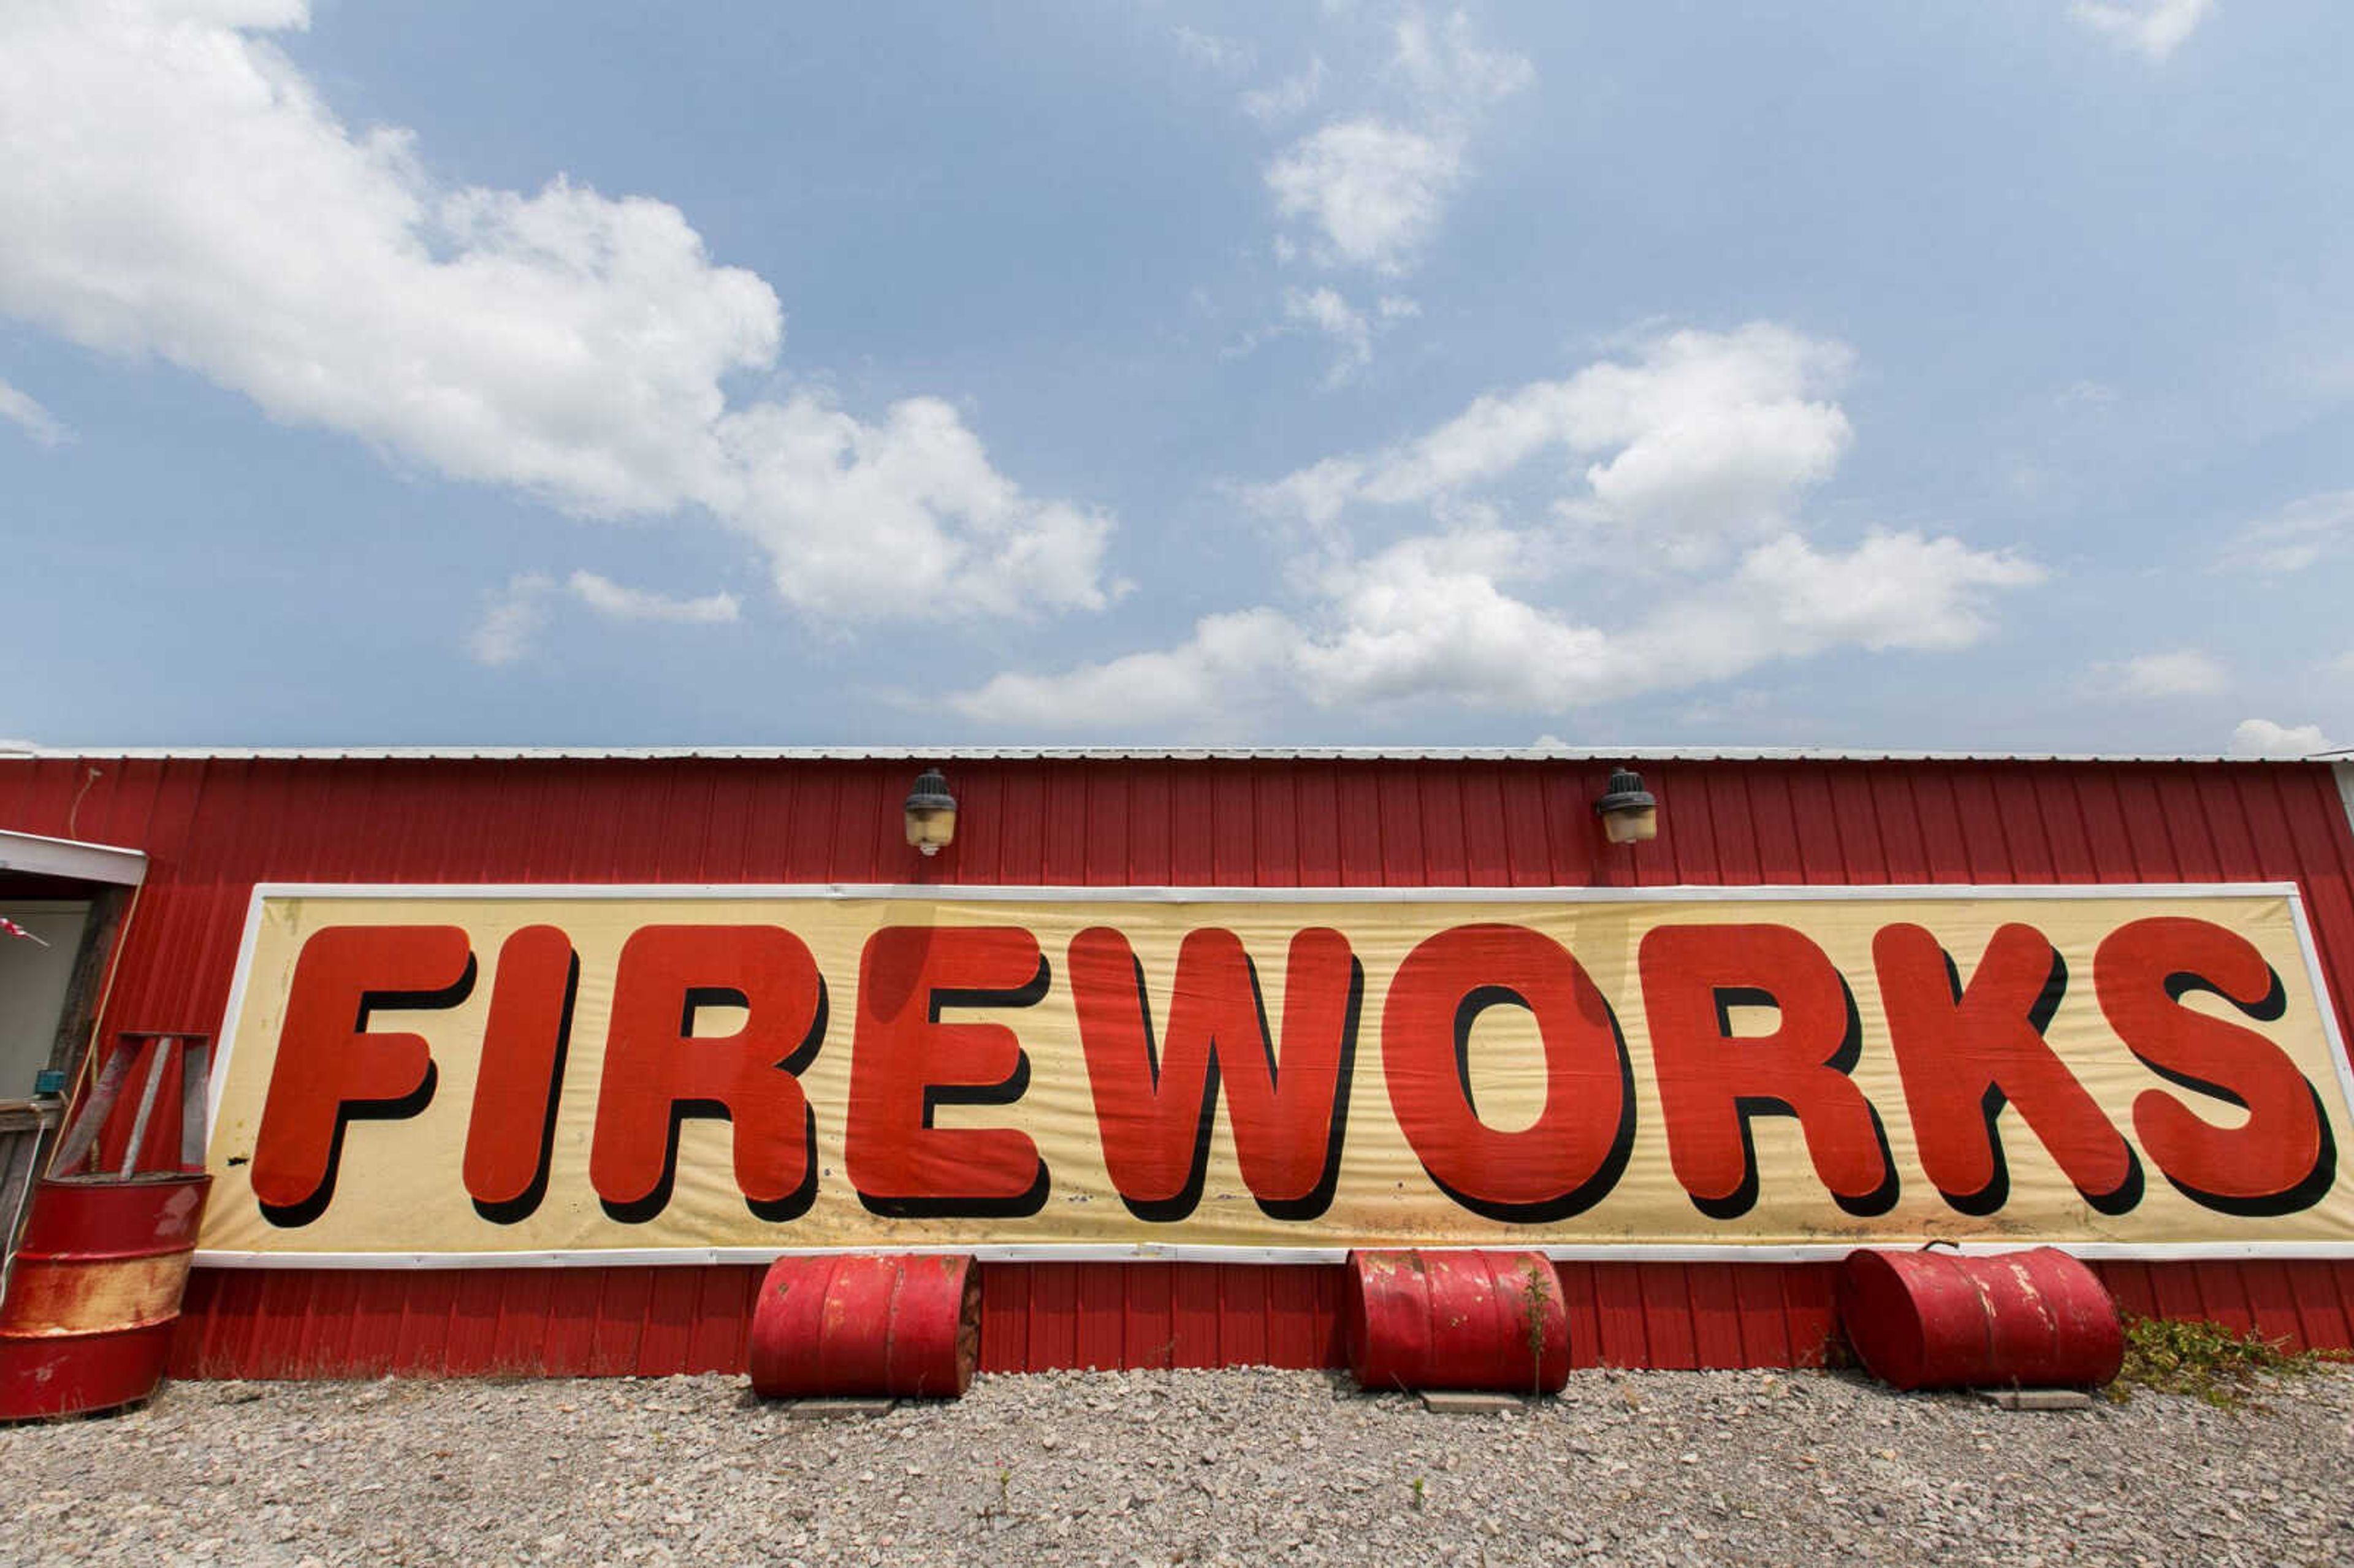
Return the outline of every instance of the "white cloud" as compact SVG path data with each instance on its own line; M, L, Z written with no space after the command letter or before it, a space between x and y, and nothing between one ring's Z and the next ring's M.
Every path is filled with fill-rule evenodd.
M1364 268L1393 276L1408 271L1437 228L1448 199L1467 174L1467 147L1481 111L1530 84L1534 70L1522 56L1481 49L1473 42L1468 17L1458 11L1436 27L1418 11L1410 11L1394 26L1391 70L1407 90L1405 113L1357 112L1335 116L1278 154L1264 169L1265 179L1281 217L1306 221L1317 237L1304 249L1320 266ZM1307 75L1246 99L1246 111L1265 121L1297 112L1323 90L1320 60ZM1288 236L1278 238L1278 255L1288 258L1302 249Z
M1312 58L1307 68L1267 89L1255 90L1243 95L1242 103L1246 114L1263 122L1273 122L1296 117L1312 106L1324 91L1328 70L1321 57Z
M1108 519L1024 493L995 469L953 408L935 398L912 397L869 424L810 394L730 408L723 378L776 367L783 318L774 292L752 272L715 264L680 211L651 197L610 198L558 176L535 194L437 185L405 131L347 131L290 58L261 35L307 23L302 0L126 0L114 5L23 0L0 13L0 309L101 351L160 356L250 398L275 418L345 431L450 477L516 488L580 514L669 514L704 508L766 549L783 600L814 617L839 620L1097 609L1109 596L1099 577Z
M2098 662L2092 667L2087 683L2090 692L2099 696L2153 699L2218 694L2227 689L2230 677L2221 664L2211 655L2196 649L2145 654L2120 661Z
M553 579L543 575L530 574L513 577L504 592L493 599L468 641L469 653L479 662L493 668L512 663L525 656L549 617L546 599L556 586Z
M2009 554L1973 550L1954 538L1877 533L1847 552L1823 552L1792 534L1751 549L1729 577L1668 601L1615 631L1539 606L1500 586L1524 571L1523 540L1494 531L1418 536L1325 574L1313 610L1299 619L1270 609L1205 618L1181 645L1052 675L1003 674L952 700L960 713L1001 726L1066 730L1156 723L1190 728L1248 723L1252 704L1292 693L1321 709L1346 711L1433 701L1483 707L1559 710L1723 680L1771 662L1807 657L1835 648L1946 650L1970 645L1988 631L1988 596L2042 580L2041 568Z
M1328 286L1313 290L1286 289L1284 302L1286 321L1315 329L1333 340L1341 351L1331 378L1340 380L1350 371L1367 364L1372 356L1373 325L1363 313L1350 305L1342 295Z
M991 729L1098 729L1126 726L1198 727L1206 724L1243 722L1291 693L1278 683L1297 643L1298 630L1285 616L1272 609L1259 609L1204 617L1187 641L1170 650L1139 652L1058 674L1000 673L981 687L950 697L952 708Z
M2225 548L2224 564L2243 568L2274 574L2298 573L2342 549L2354 531L2354 490L2315 494L2290 503L2275 516L2247 524L2238 532Z
M1331 524L1358 494L1367 468L1363 460L1344 457L1327 458L1271 483L1246 487L1243 493L1247 502L1257 510L1275 515L1295 515L1316 528Z
M2076 20L2156 61L2162 61L2190 36L2214 9L2213 0L2075 0L2070 13Z
M2317 725L2286 726L2264 718L2250 718L2240 723L2234 729L2230 750L2235 755L2256 758L2296 758L2335 748Z
M1801 492L1830 476L1852 437L1846 417L1826 395L1850 370L1848 350L1767 323L1729 333L1669 332L1564 378L1487 396L1425 436L1377 452L1331 457L1245 494L1264 511L1306 522L1310 535L1284 574L1297 600L1208 617L1180 644L1054 673L1002 674L951 699L960 713L995 725L1063 730L1142 725L1242 733L1281 700L1349 715L1430 704L1552 712L1719 683L1769 664L1842 649L1952 651L1988 636L1995 598L2043 581L2042 568L2020 556L1917 532L1877 531L1843 548L1810 540L1792 514ZM1575 601L1596 579L1568 571L1580 529L1640 523L1688 574L1644 604L1606 616ZM1517 527L1492 488L1546 451L1563 456L1564 493ZM1352 529L1366 508L1421 508L1430 522L1367 546ZM1657 587L1658 577L1615 572L1609 588Z
M1442 122L1465 119L1481 108L1524 90L1534 80L1533 66L1522 56L1480 48L1474 40L1468 13L1458 9L1435 29L1423 13L1410 10L1394 25L1394 68L1405 77L1432 119Z
M740 604L736 595L723 591L695 599L676 599L617 584L607 578L585 570L575 570L566 583L570 592L588 608L610 619L625 620L652 620L690 624L731 624L739 619Z
M1462 150L1422 132L1369 117L1330 122L1304 138L1268 164L1265 176L1282 217L1310 218L1323 236L1319 257L1328 264L1347 264L1397 274L1434 230L1446 199L1462 175Z
M39 446L53 447L72 440L71 431L37 401L4 380L0 380L0 419L16 425Z
M468 651L478 662L497 668L525 658L548 623L555 600L567 596L606 620L696 625L729 624L740 620L740 602L735 594L721 592L695 598L675 598L620 584L597 573L579 568L560 581L547 573L517 574L491 602L468 641Z
M1102 556L1112 527L1108 517L1065 503L1034 502L991 467L980 442L949 405L932 397L897 403L877 425L807 400L758 406L718 421L731 484L721 509L770 550L778 593L789 603L821 610L836 597L885 614L895 606L954 609L1015 617L1033 608L1098 609L1125 588L1101 580Z
M1257 63L1257 50L1246 42L1202 32L1186 26L1180 25L1172 29L1180 51L1189 58L1214 70L1225 73L1238 74L1251 70Z
M1763 538L1781 530L1798 495L1833 472L1853 437L1847 417L1827 396L1844 379L1853 358L1845 346L1766 323L1727 333L1677 331L1639 344L1632 363L1602 361L1567 377L1481 397L1453 418L1417 440L1373 454L1329 459L1247 493L1260 509L1324 524L1354 502L1393 506L1432 502L1503 478L1547 450L1586 461L1557 504L1564 520L1588 525L1638 525L1670 561L1690 566L1713 560L1725 540Z
M1326 380L1329 386L1341 384L1371 362L1375 337L1398 321L1419 315L1420 305L1411 299L1394 295L1380 296L1371 314L1352 305L1339 291L1328 286L1309 290L1287 288L1284 297L1285 320L1293 326L1316 331L1332 341L1339 352Z

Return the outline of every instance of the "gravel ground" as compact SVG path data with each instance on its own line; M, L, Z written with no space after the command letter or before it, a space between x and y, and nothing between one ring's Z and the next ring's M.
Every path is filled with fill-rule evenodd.
M812 1422L752 1401L736 1378L515 1383L179 1383L125 1417L0 1429L0 1564L80 1561L322 1564L353 1563L2354 1563L2354 1374L2327 1374L2272 1388L2264 1408L2227 1412L2150 1393L2074 1414L2006 1413L1956 1395L1893 1395L1847 1373L1579 1373L1561 1398L1492 1415L1436 1415L1404 1395L1365 1396L1331 1374L1236 1371L982 1378L959 1404L905 1404L879 1419Z

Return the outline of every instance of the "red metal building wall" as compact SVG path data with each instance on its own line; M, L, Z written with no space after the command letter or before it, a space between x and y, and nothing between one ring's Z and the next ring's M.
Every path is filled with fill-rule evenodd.
M1663 822L1657 842L1628 852L1603 845L1589 808L1608 769L1585 761L968 760L950 768L961 808L957 845L935 863L917 860L901 842L899 808L915 768L900 762L694 759L369 760L0 758L0 828L141 847L152 859L104 1014L103 1030L219 1027L251 887L258 881L429 883L938 883L1147 885L1548 885L2295 881L2302 886L2340 1020L2354 988L2354 845L2329 768L2320 765L1679 760L1643 765ZM180 1375L274 1376L461 1372L642 1373L739 1369L757 1270L738 1266L440 1271L198 1270L174 1364ZM1071 1262L984 1268L983 1368L1340 1363L1338 1268ZM1563 1264L1578 1363L1704 1366L1800 1363L1819 1355L1830 1326L1828 1265ZM2315 1346L2354 1346L2354 1267L2336 1263L2104 1264L2102 1271L2132 1310L2220 1319Z

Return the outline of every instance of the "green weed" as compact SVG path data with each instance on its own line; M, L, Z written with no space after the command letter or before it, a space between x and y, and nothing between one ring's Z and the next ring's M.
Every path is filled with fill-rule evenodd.
M2232 1409L2249 1403L2265 1380L2307 1376L2343 1358L2313 1351L2289 1351L2280 1342L2236 1332L2214 1321L2128 1318L2125 1327L2126 1350L2122 1369L2108 1391L2111 1399L2123 1403L2136 1387L2190 1395L2218 1408Z

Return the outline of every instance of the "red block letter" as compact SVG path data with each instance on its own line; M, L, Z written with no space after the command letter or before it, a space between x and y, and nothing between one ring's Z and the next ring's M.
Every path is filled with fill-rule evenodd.
M1399 1126L1433 1182L1464 1208L1500 1221L1538 1224L1581 1213L1606 1197L1624 1170L1633 1143L1634 1118L1631 1071L1617 1020L1586 973L1566 948L1541 933L1514 925L1455 927L1424 940L1399 966L1385 1003L1382 1043L1386 1086ZM1527 1008L1535 1017L1546 1061L1545 1107L1534 1125L1505 1133L1483 1124L1472 1101L1467 1058L1473 1024L1482 1011L1504 1003Z
M2274 1022L2285 1012L2285 990L2259 950L2241 936L2210 922L2188 917L2151 917L2123 925L2103 941L2095 955L2095 991L2112 1027L2135 1055L2161 1077L2247 1112L2243 1125L2219 1128L2164 1090L2147 1090L2136 1099L2133 1115L2136 1135L2170 1183L2194 1202L2221 1213L2251 1216L2280 1215L2310 1207L2330 1190L2337 1171L2334 1139L2319 1094L2278 1045L2256 1032L2180 1005L2179 998L2194 991L2213 994L2252 1020Z
M1252 960L1234 933L1214 927L1189 932L1181 946L1164 1040L1157 1050L1142 971L1123 935L1098 927L1075 937L1069 953L1071 984L1108 1169L1129 1210L1149 1222L1182 1220L1200 1203L1222 1078L1242 1174L1261 1210L1278 1220L1310 1220L1327 1210L1336 1186L1351 1081L1363 977L1344 937L1332 929L1302 929L1290 942L1279 1068Z
M1018 928L898 927L877 930L864 951L846 1129L848 1174L869 1212L891 1217L1019 1217L1039 1213L1049 1194L1050 1174L1029 1136L1008 1128L936 1128L933 1117L938 1105L1005 1105L1018 1100L1028 1085L1029 1063L1013 1031L999 1024L939 1022L943 1007L1028 1007L1044 997L1049 968L1033 933Z
M445 1008L462 1003L472 988L476 969L467 934L457 927L337 927L321 930L306 940L295 969L253 1159L250 1183L265 1218L281 1226L306 1225L323 1213L334 1195L346 1124L356 1119L402 1119L420 1113L431 1100L437 1075L425 1039L412 1033L370 1033L371 1012Z
M566 932L544 924L517 930L503 944L493 980L463 1162L463 1181L479 1213L496 1224L514 1224L535 1211L546 1189L578 973L578 962Z
M2014 1106L2090 1206L2105 1214L2126 1213L2141 1200L2144 1175L2134 1151L2047 1043L2043 1034L2064 998L2066 963L2041 931L2016 922L1997 929L1965 991L1952 959L1929 931L1909 923L1888 926L1876 934L1873 951L1888 1024L1925 1171L1948 1204L1965 1213L1985 1216L2003 1207L2009 1180L1997 1121L2006 1106Z
M619 960L590 1162L590 1180L609 1215L630 1224L651 1220L667 1204L675 1178L679 1127L686 1117L718 1117L732 1122L734 1171L737 1187L754 1215L776 1222L804 1213L816 1194L815 1121L796 1076L814 1060L822 1042L827 1013L825 984L806 946L793 934L774 926L652 926L631 934ZM695 1037L695 1014L704 1005L746 1008L748 1018L738 1033L722 1037Z
M1673 1170L1697 1209L1714 1219L1736 1218L1755 1206L1759 1182L1750 1121L1756 1115L1790 1115L1800 1121L1816 1172L1842 1210L1861 1216L1885 1213L1897 1201L1898 1179L1878 1114L1848 1075L1861 1051L1861 1028L1847 983L1819 948L1795 928L1762 925L1661 926L1644 936L1638 958ZM1776 1007L1780 1022L1773 1033L1754 1038L1734 1034L1730 1008Z

